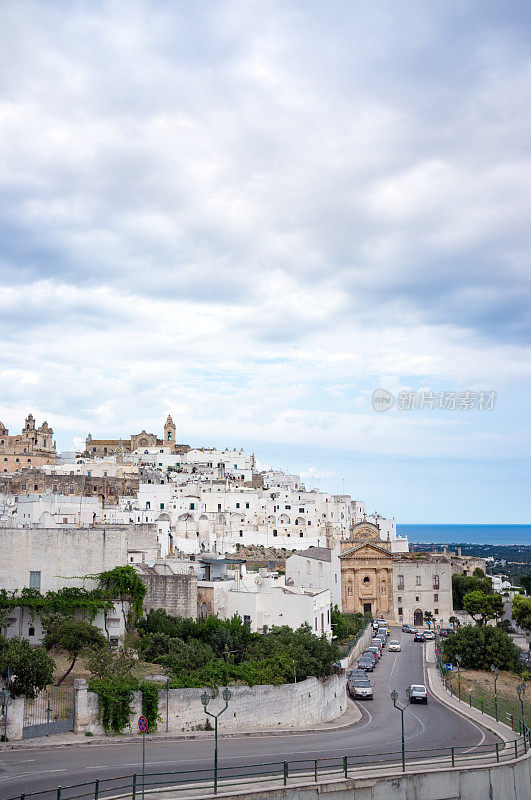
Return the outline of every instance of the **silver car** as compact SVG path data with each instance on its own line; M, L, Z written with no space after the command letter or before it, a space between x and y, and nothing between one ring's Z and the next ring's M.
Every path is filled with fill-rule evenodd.
M408 690L408 694L410 703L418 703L416 702L427 704L428 700L428 694L426 686L422 685L411 685Z
M373 699L373 689L369 681L361 679L360 680L356 679L353 683L352 689L349 683L349 691L351 695L355 698L360 699Z

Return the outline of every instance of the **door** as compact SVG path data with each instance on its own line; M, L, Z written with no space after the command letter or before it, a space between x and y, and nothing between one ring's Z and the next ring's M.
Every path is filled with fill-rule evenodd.
M423 626L423 612L420 610L415 610L414 613L414 626L419 628Z
M372 613L372 605L369 601L369 603L364 603L363 606L363 612L368 614Z

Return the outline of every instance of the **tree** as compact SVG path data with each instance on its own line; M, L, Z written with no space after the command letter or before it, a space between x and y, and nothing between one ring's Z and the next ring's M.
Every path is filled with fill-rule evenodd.
M459 628L461 624L461 623L458 617L454 616L449 616L449 624L455 628Z
M461 667L467 669L477 669L488 670L492 664L502 669L518 672L521 668L519 651L509 635L502 628L490 626L467 625L452 633L443 641L444 660L455 663L456 654L461 655Z
M524 575L520 576L520 583L528 594L531 594L531 573Z
M82 652L105 647L108 641L98 628L83 620L78 620L68 617L60 619L55 619L53 626L46 634L44 644L47 650L56 647L66 651L72 659L71 663L65 674L57 682L58 687L72 671L78 657Z
M485 578L485 573L481 568L477 567L476 567L473 572L473 577L482 579Z
M463 599L466 594L473 591L481 591L485 594L492 594L492 582L491 578L483 577L484 578L463 575L457 573L452 576L452 591L453 607L457 610L463 610Z
M463 609L473 618L477 625L485 626L490 619L494 619L504 612L503 598L498 594L485 594L480 591L473 591L466 594L463 599Z
M10 691L15 696L24 695L30 699L35 698L39 692L53 681L54 671L54 662L42 646L34 647L30 645L29 641L15 637L9 640L0 635L0 673L6 683L9 673L10 677Z
M431 626L431 624L435 622L435 618L432 612L430 611L425 611L424 613L424 617L425 621L429 629Z
M511 618L516 621L519 627L527 632L531 632L531 598L520 595L515 595L512 607Z

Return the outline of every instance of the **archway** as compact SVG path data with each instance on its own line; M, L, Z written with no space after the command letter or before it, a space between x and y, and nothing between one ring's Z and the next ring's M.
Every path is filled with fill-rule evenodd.
M414 626L417 627L422 627L423 625L423 612L418 609L414 611Z

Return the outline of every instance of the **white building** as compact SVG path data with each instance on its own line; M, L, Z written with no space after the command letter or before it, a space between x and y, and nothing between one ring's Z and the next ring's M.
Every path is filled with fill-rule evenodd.
M305 550L296 552L286 559L285 576L287 584L307 589L330 590L332 605L337 605L341 610L341 568L339 556L339 548L336 544L334 548L311 547Z

